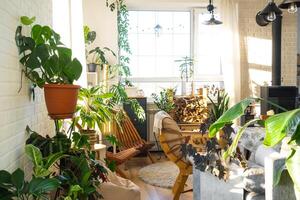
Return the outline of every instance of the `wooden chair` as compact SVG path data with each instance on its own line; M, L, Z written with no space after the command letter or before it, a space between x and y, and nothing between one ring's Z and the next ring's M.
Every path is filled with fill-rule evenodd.
M127 149L134 148L140 151L140 153L146 153L147 155L153 164L155 162L154 159L149 151L154 145L155 144L147 142L140 137L140 135L136 129L128 116L126 114L125 118L121 124L121 128L117 126L116 131L116 136L121 145L120 149L123 150Z
M186 182L188 178L192 173L192 164L186 160L181 151L181 144L187 143L188 139L188 138L182 135L180 130L175 121L169 118L165 118L163 121L163 128L159 137L161 146L162 149L170 161L174 162L178 167L180 172L173 187L172 191L174 195L173 199L175 200L179 200L180 195L184 192L184 187Z
M116 153L115 154L111 152L107 151L106 154L106 159L108 159L110 161L115 161L116 165L116 172L122 177L128 179L126 175L124 173L120 168L120 165L124 163L128 160L140 153L140 151L134 148L129 148Z

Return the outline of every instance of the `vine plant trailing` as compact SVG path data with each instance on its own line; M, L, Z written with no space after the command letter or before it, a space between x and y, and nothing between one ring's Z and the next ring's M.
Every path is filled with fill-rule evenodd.
M106 6L110 8L111 11L117 10L117 18L118 38L118 45L119 49L118 53L119 57L119 75L125 77L125 81L127 85L129 82L126 78L131 75L129 66L130 60L129 56L127 56L131 54L131 51L128 39L129 20L129 16L128 12L127 7L124 2L124 0L117 0L109 1L111 0L106 0Z

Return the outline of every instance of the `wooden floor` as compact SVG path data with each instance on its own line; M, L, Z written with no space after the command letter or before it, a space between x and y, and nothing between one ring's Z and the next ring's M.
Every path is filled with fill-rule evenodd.
M141 168L150 164L151 164L151 161L146 157L137 157L127 161L126 166L122 166L122 168L125 173L128 177L130 179L141 188L141 200L171 200L173 199L172 190L153 186L144 182L138 177L138 173ZM193 194L192 192L188 192L183 194L182 193L180 200L192 200L193 198ZM161 154L156 153L151 155L157 159L161 158L162 159L156 161L159 162L165 161L168 159L163 156L161 156Z

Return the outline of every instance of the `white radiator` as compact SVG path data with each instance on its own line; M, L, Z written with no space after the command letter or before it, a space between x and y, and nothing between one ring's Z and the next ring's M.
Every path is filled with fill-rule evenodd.
M151 150L151 151L155 151L162 150L156 146L159 144L159 139L157 134L156 138L157 136L157 140L156 141L155 135L153 131L153 129L154 117L155 113L159 111L152 102L147 105L147 119L148 123L147 125L148 137L148 141L149 141L155 144L155 145Z

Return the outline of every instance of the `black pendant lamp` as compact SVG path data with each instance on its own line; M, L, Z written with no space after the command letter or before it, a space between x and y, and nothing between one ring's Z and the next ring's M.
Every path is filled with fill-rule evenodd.
M207 7L208 12L211 14L211 18L208 20L203 22L204 25L218 25L222 24L222 22L218 20L215 19L214 15L214 11L215 7L213 5L212 0L209 0L209 5Z
M300 7L300 0L284 0L279 6L279 8L286 9L288 9L288 12L291 13L296 13L298 11L298 7Z

